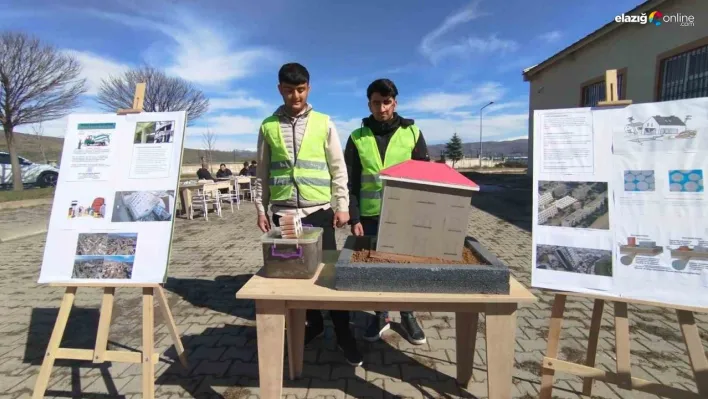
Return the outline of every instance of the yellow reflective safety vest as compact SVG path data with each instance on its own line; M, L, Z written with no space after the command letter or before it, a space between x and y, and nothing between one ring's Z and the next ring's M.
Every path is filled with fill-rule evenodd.
M276 115L266 118L263 122L261 128L265 139L270 147L270 165L269 184L271 196L271 200L282 201L291 199L294 185L296 185L300 195L308 201L325 203L331 201L331 178L326 157L325 148L328 132L329 116L310 110L304 136L293 163L283 138L280 126L280 118Z
M387 147L383 163L373 132L367 127L359 128L352 133L351 137L358 151L362 166L361 185L359 197L360 216L376 216L380 215L381 208L382 184L379 177L379 171L411 159L411 155L420 135L420 130L414 125L406 127L399 127L393 135Z

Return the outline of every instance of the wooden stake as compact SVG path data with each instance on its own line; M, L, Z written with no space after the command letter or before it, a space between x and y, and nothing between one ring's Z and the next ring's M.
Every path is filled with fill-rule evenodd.
M605 85L606 89L606 100L598 102L598 106L624 106L632 104L632 100L619 100L618 88L617 69L607 70L606 73Z
M144 99L146 88L146 83L137 83L136 86L135 91L132 108L128 109L119 109L117 112L118 115L123 115L141 113L143 110Z

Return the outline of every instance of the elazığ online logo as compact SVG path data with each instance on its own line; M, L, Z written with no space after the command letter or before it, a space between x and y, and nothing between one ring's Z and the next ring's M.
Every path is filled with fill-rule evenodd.
M619 23L638 23L643 25L649 23L659 26L665 23L677 23L681 26L694 26L695 20L694 15L686 15L679 13L669 15L665 15L658 10L650 13L649 14L643 13L639 15L630 15L622 14L615 17L615 21Z

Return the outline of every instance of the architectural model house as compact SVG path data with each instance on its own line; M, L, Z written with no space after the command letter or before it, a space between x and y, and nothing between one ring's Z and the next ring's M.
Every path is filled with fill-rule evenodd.
M381 171L380 175L383 185L382 204L376 250L382 252L456 260L461 260L467 229L472 193L479 190L479 186L446 164L438 163L410 160Z

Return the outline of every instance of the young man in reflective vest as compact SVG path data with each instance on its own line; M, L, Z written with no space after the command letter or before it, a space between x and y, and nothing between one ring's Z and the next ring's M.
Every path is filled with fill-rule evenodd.
M273 224L278 226L280 217L291 212L299 214L304 225L323 228L322 244L323 250L336 250L335 227L344 227L349 220L346 166L343 157L342 147L335 126L327 115L314 111L307 101L310 88L308 70L303 66L296 63L282 65L279 74L279 90L285 104L278 108L273 115L263 120L258 137L258 154L254 200L258 214L257 226L264 232L269 231L271 227L267 212L270 203ZM338 344L348 362L354 366L362 365L362 357L349 327L349 311L330 311ZM306 344L324 333L324 323L322 313L318 310L307 310ZM336 212L331 205L332 199L336 200Z
M369 235L373 236L377 235L381 203L382 186L378 176L380 170L411 159L429 161L427 146L421 132L411 119L402 118L395 111L398 91L394 83L388 79L378 79L370 84L367 90L368 105L372 115L362 120L362 127L352 133L346 145L345 156L349 179L350 217L351 233L357 236ZM426 337L416 320L413 312L401 311L401 325L409 341L420 346L426 342ZM376 312L376 317L371 322L362 337L371 343L380 339L383 332L390 328L389 312Z

